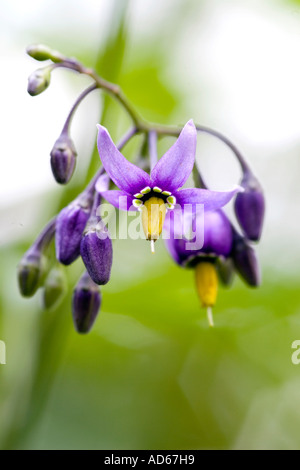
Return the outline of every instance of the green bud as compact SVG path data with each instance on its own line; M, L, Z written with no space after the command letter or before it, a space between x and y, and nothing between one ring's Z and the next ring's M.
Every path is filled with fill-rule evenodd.
M32 297L36 292L40 285L40 283L44 270L44 265L45 259L41 252L37 250L29 250L24 256L20 262L18 266L18 278L19 288L22 296L27 297Z
M50 309L56 307L61 300L63 296L66 291L66 279L63 272L61 268L56 265L50 272L46 279L44 286L43 297L43 305L45 309Z
M40 61L51 60L56 63L61 61L65 59L64 58L60 53L51 49L47 46L38 44L39 45L32 45L28 46L26 50L27 54L36 60Z
M46 67L44 68L38 69L31 74L28 79L28 85L27 90L30 95L33 96L39 95L41 93L49 86L51 77L51 67Z

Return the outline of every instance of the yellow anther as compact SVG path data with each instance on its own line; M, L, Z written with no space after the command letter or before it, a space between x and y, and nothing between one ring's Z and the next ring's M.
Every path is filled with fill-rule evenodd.
M198 295L201 301L203 307L213 307L216 301L218 284L218 279L216 269L213 263L205 261L200 261L197 265L195 269L196 284Z
M163 225L165 218L166 212L166 208L165 203L163 199L158 197L151 197L146 201L142 207L142 223L144 232L147 240L152 240L156 241L159 237L162 231Z

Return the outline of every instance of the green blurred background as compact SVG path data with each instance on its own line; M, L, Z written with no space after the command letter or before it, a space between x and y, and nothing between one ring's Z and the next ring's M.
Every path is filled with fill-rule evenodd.
M27 1L1 2L1 126L3 137L1 164L0 214L1 228L0 339L6 342L8 364L0 366L0 448L9 449L300 449L300 366L291 364L292 342L300 338L299 261L299 213L300 193L298 181L300 145L299 112L300 107L298 54L300 39L300 7L296 1L175 0ZM67 188L58 187L53 180L49 164L49 153L73 101L90 80L62 70L54 72L49 90L39 97L31 98L26 93L27 75L40 65L24 55L26 46L36 42L45 43L96 68L103 77L119 84L139 112L148 120L169 124L183 124L189 119L216 128L229 136L246 156L265 189L267 202L266 226L258 252L262 264L263 282L261 288L252 290L236 277L231 289L220 289L215 314L216 329L209 329L195 292L193 274L174 265L161 242L154 257L145 241L114 241L114 262L110 284L102 288L103 300L101 312L90 335L80 336L74 331L70 306L72 289L83 269L81 260L65 270L69 291L56 310L42 311L41 292L29 300L20 297L16 279L16 267L23 254L49 219L81 190L100 162L94 148L97 121L104 123L117 140L129 124L124 112L109 98L93 93L79 109L72 127L72 135L79 153L76 174ZM228 189L240 179L239 168L228 150L211 138L200 137L197 159L209 185L215 189ZM126 147L126 157L134 158L134 144ZM160 154L172 142L166 139L160 146Z

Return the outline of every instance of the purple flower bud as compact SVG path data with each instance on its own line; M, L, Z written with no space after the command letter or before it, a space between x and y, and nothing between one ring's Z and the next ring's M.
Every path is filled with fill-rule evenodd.
M87 225L84 235L81 241L80 249L80 253L86 268L90 276L95 283L99 285L104 285L109 281L112 264L113 251L112 248L112 243L107 229L101 220L99 223L96 217L91 217L91 219Z
M56 141L50 154L51 157L50 161L53 174L56 181L61 184L65 184L69 182L73 174L75 168L76 162L76 156L77 154L73 142L70 138L67 133L63 132L60 136Z
M60 212L57 218L55 243L56 249L56 256L59 261L60 262L65 265L69 265L77 259L80 253L80 244L83 232L90 215L93 201L91 193L82 193L76 200L71 203Z
M244 174L241 185L245 190L244 192L238 193L235 202L235 211L237 219L246 237L253 241L257 241L260 239L263 225L265 206L265 202L263 192L261 186L255 176L248 170Z
M101 303L101 294L98 286L91 279L87 272L85 272L79 281L73 293L72 308L73 322L78 333L87 333L91 330L99 311Z
M259 266L255 251L246 239L235 233L235 237L233 245L232 257L234 264L236 270L243 280L249 285L255 287L259 286L261 282L261 278Z
M38 69L31 74L28 79L28 84L27 89L28 93L32 96L35 96L41 93L49 86L51 77L51 69L50 67L46 67L44 68Z
M42 252L34 247L31 247L25 254L18 266L18 282L20 291L22 296L27 297L32 297L36 292L40 285L40 281L44 270L44 257L42 254Z

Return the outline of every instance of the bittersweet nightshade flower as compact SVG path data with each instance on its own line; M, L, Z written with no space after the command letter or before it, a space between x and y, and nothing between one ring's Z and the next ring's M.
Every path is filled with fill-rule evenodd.
M256 254L254 249L246 239L235 232L232 253L232 257L234 264L236 270L241 277L249 286L256 287L260 285L261 281L261 277L259 265Z
M153 249L154 243L160 235L164 222L166 212L178 208L182 208L186 204L203 204L206 210L215 210L227 204L239 188L226 192L216 192L197 188L179 189L184 185L193 169L195 159L197 132L193 122L189 121L184 127L175 143L156 164L149 175L140 168L131 163L119 152L106 129L98 124L98 151L104 167L111 179L120 190L102 191L103 197L117 208L128 210L141 210L146 238L150 241ZM126 202L124 208L124 199Z
M60 136L56 141L52 149L50 154L51 158L50 160L52 172L56 181L60 184L65 184L69 182L73 174L75 168L77 155L74 144L72 140L69 136L67 132L62 132Z
M59 213L56 224L56 234L55 238L56 256L58 260L65 265L69 265L77 259L80 253L80 244L83 232L91 212L93 203L93 190L87 190L82 193L72 202Z
M51 73L52 67L51 66L47 67L38 69L31 74L28 79L28 83L27 90L30 95L33 96L39 95L41 93L49 86L51 77Z
M203 225L203 246L199 249L193 249L187 248L187 244L193 242L193 240L187 240L184 236L180 238L176 238L175 232L176 230L176 219L172 215L170 218L170 238L165 240L167 248L176 263L184 267L194 266L197 262L199 258L216 257L220 256L225 257L229 256L232 247L233 237L232 227L227 217L220 209L216 211L212 211L204 212ZM177 232L183 231L179 226Z
M262 188L256 177L252 173L251 171L247 169L244 174L241 184L245 191L237 195L234 206L237 219L246 237L253 241L257 241L260 239L262 230L265 210L265 202Z
M176 227L176 222L175 217L170 217L169 225L170 233L170 238L166 240L166 245L169 252L177 264L184 267L195 268L195 273L196 289L202 305L207 309L207 313L209 325L213 326L212 308L215 304L217 296L218 282L218 260L228 258L232 250L233 238L233 233L231 224L225 214L220 210L204 212L203 225L203 246L198 249L190 249L187 244L194 240L188 240L184 237L180 238L176 238L176 234L180 233L180 227Z
M96 214L101 198L100 196L95 198L92 214L84 231L80 246L80 253L87 271L94 282L99 285L105 285L109 280L111 271L113 254L112 243L108 230L102 221ZM107 175L103 175L104 179ZM98 181L97 185L100 186Z
M73 293L72 306L72 313L74 325L78 333L87 333L91 330L99 311L101 304L101 294L98 286L91 279L87 272L84 272L77 285Z

